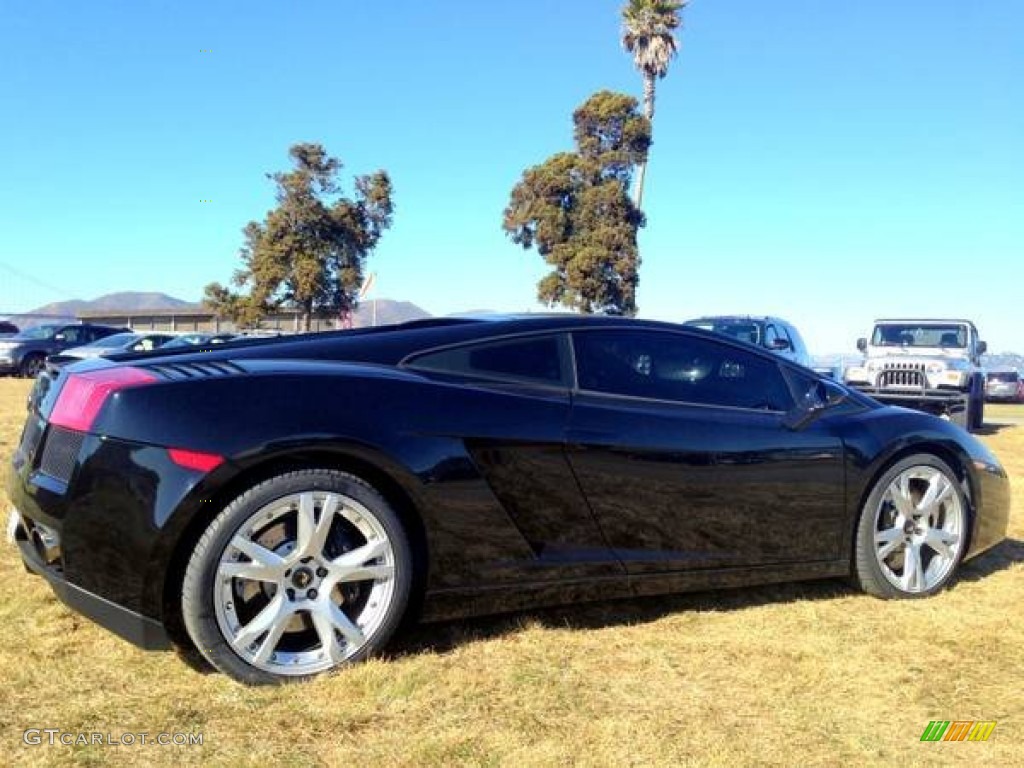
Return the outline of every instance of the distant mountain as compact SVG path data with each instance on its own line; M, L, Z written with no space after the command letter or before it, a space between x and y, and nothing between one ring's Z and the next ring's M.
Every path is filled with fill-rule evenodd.
M89 301L81 300L72 300L48 304L24 314L68 316L78 316L84 313L166 311L177 310L199 310L201 306L158 292L115 292Z
M107 294L91 301L73 300L52 303L12 318L17 323L19 319L31 321L18 323L25 326L44 321L40 317L31 322L33 315L72 318L108 313L182 312L203 311L202 304L185 301L159 292L129 292ZM355 313L354 325L358 327L393 324L431 317L429 313L411 302L386 299L363 301Z

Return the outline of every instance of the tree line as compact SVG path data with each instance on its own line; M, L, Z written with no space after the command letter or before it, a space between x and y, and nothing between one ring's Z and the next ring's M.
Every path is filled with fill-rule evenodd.
M646 224L642 201L652 135L657 80L664 78L678 49L677 32L686 0L629 0L622 9L622 43L643 79L643 100L606 90L594 94L573 112L573 151L561 152L526 170L513 189L501 223L508 238L525 249L534 249L552 269L538 283L537 299L550 306L559 305L584 313L635 315L640 262L637 231ZM250 221L243 229L242 264L227 286L213 282L204 289L204 304L245 327L255 327L264 315L287 306L300 312L307 331L315 314L351 317L366 279L366 261L393 220L392 180L385 170L355 177L347 194L339 179L343 164L317 143L300 143L289 148L292 169L266 175L275 185L276 206L261 221Z

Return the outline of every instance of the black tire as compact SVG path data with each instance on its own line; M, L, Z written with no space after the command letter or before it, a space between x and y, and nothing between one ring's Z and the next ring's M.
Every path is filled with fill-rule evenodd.
M371 657L385 646L402 620L408 606L413 577L414 562L409 541L400 519L381 494L360 478L337 470L309 469L282 474L255 485L230 503L211 523L194 548L183 579L181 608L187 633L204 657L220 671L246 684L274 684L304 679ZM290 529L288 514L293 514L291 551L285 533L277 550L264 549L289 561L302 555L298 541L298 507L287 508L283 500L315 495L336 495L344 509L359 509L355 516L362 522L370 520L389 549L387 560L391 575L386 579L363 578L327 587L327 566L334 567L340 557L327 557L328 544L322 544L323 558L305 565L309 557L296 562L275 581L245 577L217 577L229 549L236 550L239 539L250 545L257 540L250 533L275 510L286 509L279 518L265 524L279 526L282 533ZM269 669L258 667L259 653L254 660L244 658L225 634L225 609L232 609L233 598L224 599L224 591L242 589L255 590L254 600L262 600L267 608L281 595L277 603L288 607L287 618L274 619L273 627L285 627L271 646ZM299 656L323 659L328 645L317 622L331 608L312 610L312 605L333 605L343 613L364 611L360 616L348 616L350 629L362 631L361 617L371 610L375 613L363 642L355 643L332 623L329 628L335 644L346 649L345 657L311 662L326 665L307 674L288 672L284 662L277 661L281 649ZM339 512L331 518L323 538L344 555L370 542L370 538L358 543L359 531ZM296 582L302 569L304 579L324 576L313 585L325 588L311 600L293 596L310 585L310 581ZM371 601L382 581L388 584L383 608ZM270 632L253 637L253 647L270 643ZM236 552L230 566L257 564L256 559L241 560ZM239 620L235 642L247 631L254 617L244 624ZM366 595L349 598L343 589L368 590ZM358 541L350 547L335 544L341 527L342 541ZM380 568L383 557L357 569ZM318 519L322 520L326 503L322 500ZM304 646L306 636L317 642ZM238 610L244 605L238 592Z
M973 431L981 430L984 426L984 412L985 402L983 397L979 396L976 401L975 413L974 414L975 417L972 423L971 427Z
M45 366L45 356L38 353L33 353L28 355L23 359L19 368L20 374L26 378L35 378Z
M971 518L969 505L961 483L949 465L933 454L914 454L895 463L877 478L860 512L855 538L853 556L853 575L856 585L866 593L885 599L927 597L943 589L954 577L968 547ZM887 546L879 543L876 536L881 518L895 510L895 505L885 500L890 486L905 473L913 473L919 471L925 475L931 472L940 472L951 487L954 497L944 502L942 516L956 514L951 511L954 506L960 510L954 557L941 557L935 568L933 584L916 584L914 588L908 589L894 583L895 574L889 563L884 566L890 575L883 571L880 553ZM924 570L930 569L932 560L940 554L936 549ZM895 551L889 557L898 559L899 553ZM895 526L888 531L907 530ZM907 544L903 544L905 565ZM915 532L907 532L908 537L914 538Z

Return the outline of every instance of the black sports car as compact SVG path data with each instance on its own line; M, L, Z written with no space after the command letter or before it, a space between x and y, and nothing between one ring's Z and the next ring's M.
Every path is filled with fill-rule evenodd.
M882 597L920 597L948 584L960 562L996 544L1005 536L1009 506L1008 480L996 457L960 427L923 413L888 407L764 351L694 328L609 317L535 316L492 320L446 319L169 353L81 363L38 381L13 465L11 533L28 567L46 578L64 601L130 641L149 649L192 644L219 669L244 682L271 682L319 673L378 651L408 615L430 620L566 602L798 579L850 576L867 592Z

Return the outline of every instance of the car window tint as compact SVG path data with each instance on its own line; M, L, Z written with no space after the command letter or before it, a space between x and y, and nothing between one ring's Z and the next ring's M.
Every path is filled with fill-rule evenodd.
M412 367L442 372L488 378L523 380L555 385L563 385L567 383L564 375L559 340L554 336L544 336L468 345L427 353L409 362Z
M65 343L72 344L79 344L84 343L85 340L83 336L81 328L74 327L70 327L63 330L63 334L65 339Z
M699 404L782 411L788 410L793 404L792 394L776 363L736 347L686 335L662 332L622 330L573 333L573 337L579 385L581 389L613 394Z

